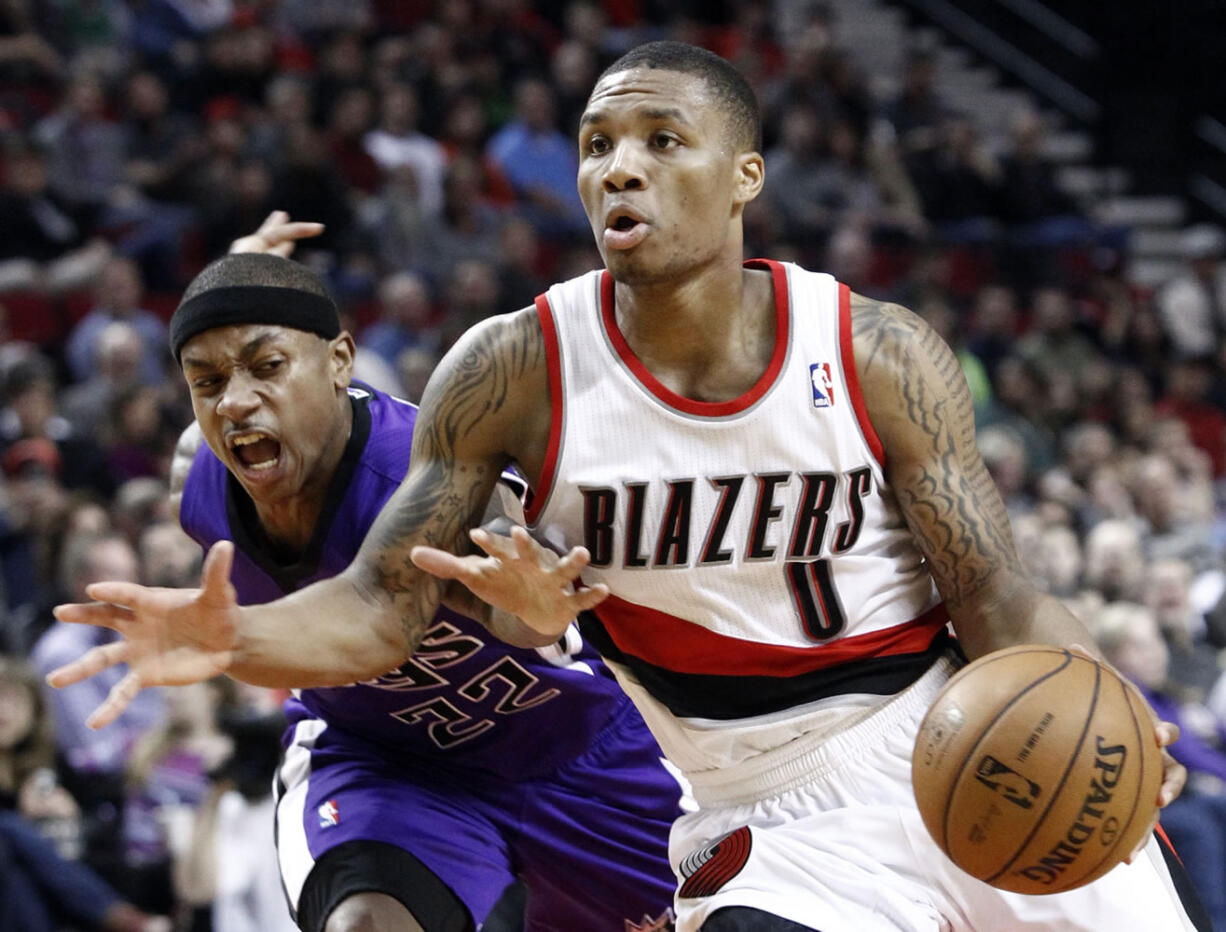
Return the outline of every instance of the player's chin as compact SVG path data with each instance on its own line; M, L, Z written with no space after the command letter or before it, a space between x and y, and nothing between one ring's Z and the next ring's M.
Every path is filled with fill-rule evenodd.
M610 251L605 258L606 266L615 282L631 286L645 286L663 283L669 280L668 270L660 267L659 263L651 261L651 257L637 251Z

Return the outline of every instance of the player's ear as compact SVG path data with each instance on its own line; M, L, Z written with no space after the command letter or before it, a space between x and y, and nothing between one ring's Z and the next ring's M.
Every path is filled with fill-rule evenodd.
M329 359L334 385L342 389L348 387L351 381L356 349L353 338L348 331L343 331L329 342Z
M764 161L762 155L755 151L740 153L736 158L736 170L737 174L734 195L734 203L742 206L756 198L762 189L765 180Z

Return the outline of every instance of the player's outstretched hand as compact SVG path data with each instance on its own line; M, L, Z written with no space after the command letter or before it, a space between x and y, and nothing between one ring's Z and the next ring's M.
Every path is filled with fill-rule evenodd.
M124 582L100 582L86 588L94 603L58 605L53 613L59 621L107 627L121 634L121 639L91 649L75 661L51 671L46 682L57 688L80 682L118 664L126 664L129 670L85 723L92 728L100 728L115 720L143 687L159 685L181 685L206 680L228 670L238 644L238 610L235 591L229 580L234 544L225 540L214 545L204 561L201 589L151 588Z
M286 258L293 252L298 240L319 236L324 231L324 225L316 222L291 221L287 212L279 210L273 210L254 233L235 240L230 244L229 253L267 253Z
M607 597L608 589L602 583L585 589L573 585L590 558L586 548L578 547L561 557L534 541L524 528L515 526L509 538L477 527L470 532L470 538L487 554L458 557L444 550L423 546L414 547L410 556L417 567L437 577L460 581L476 596L495 608L514 615L535 632L553 638L559 638L579 612L593 608Z

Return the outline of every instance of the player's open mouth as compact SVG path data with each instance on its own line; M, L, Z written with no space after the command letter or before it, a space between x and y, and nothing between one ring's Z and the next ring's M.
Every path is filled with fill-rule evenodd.
M241 465L249 472L264 472L276 466L280 458L281 444L269 435L259 431L251 431L232 436L229 441L231 452Z
M614 249L628 249L639 244L647 234L649 226L643 219L633 212L625 209L619 209L611 212L606 218L606 224L603 235L605 244Z

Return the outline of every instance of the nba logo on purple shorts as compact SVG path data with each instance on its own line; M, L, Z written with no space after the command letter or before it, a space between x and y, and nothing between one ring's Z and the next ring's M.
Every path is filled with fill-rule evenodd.
M833 391L833 381L829 362L809 365L814 408L827 408L832 406L834 402Z
M335 799L329 799L318 807L319 825L322 828L338 825L339 821L339 810Z

